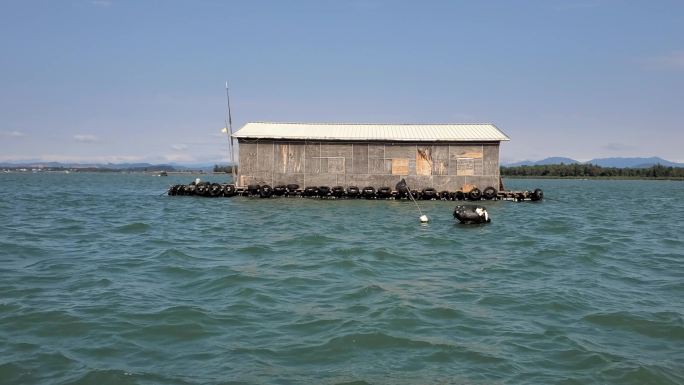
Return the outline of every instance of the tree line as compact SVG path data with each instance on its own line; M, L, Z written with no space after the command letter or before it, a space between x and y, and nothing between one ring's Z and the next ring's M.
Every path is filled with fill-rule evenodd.
M684 179L684 168L676 167L669 167L658 164L647 168L629 168L603 167L591 164L562 164L523 166L501 167L501 176L536 177L568 177L572 178L583 177L627 178L671 178Z
M232 173L232 166L228 165L219 165L215 164L213 170L214 173ZM235 170L237 172L238 167L236 165Z

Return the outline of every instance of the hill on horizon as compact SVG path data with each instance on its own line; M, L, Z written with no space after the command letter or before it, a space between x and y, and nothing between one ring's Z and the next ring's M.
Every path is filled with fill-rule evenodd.
M684 163L672 162L659 157L620 157L598 158L593 159L586 162L581 162L571 158L563 157L551 157L536 161L529 160L505 164L501 164L506 167L529 166L539 165L564 164L591 164L603 167L628 168L648 168L659 164L668 167L684 167Z

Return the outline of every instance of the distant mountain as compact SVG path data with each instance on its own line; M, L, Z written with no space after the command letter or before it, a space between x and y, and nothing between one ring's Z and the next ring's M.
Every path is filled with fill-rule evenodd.
M564 157L550 157L537 161L533 161L529 160L512 163L508 164L504 164L504 166L509 167L526 166L539 165L562 164L560 163L567 164L577 164L582 162L570 158Z
M529 166L537 165L564 164L591 164L603 167L628 168L648 168L659 164L668 167L684 167L684 163L679 163L673 162L657 157L634 157L626 158L622 157L606 158L597 158L586 162L582 162L566 157L550 157L537 161L528 160L507 164L501 164L506 167Z
M213 171L215 165L224 166L228 164L218 162L212 163L196 163L180 164L176 163L162 164L140 163L76 163L48 162L37 160L29 160L27 161L12 161L0 162L0 168L40 168L47 169L51 168L55 169L95 169L104 171L111 170L142 171L204 171L209 172Z
M118 164L112 163L103 164L93 163L75 163L45 162L37 161L25 162L4 162L0 163L0 167L5 168L44 168L75 169L116 170L139 171L176 171L175 167L171 165L165 164L135 163L122 163Z
M673 162L657 157L628 157L630 158L622 157L616 157L612 158L599 158L593 159L585 163L597 165L603 167L630 168L648 168L658 164L668 167L684 167L684 163L679 163Z

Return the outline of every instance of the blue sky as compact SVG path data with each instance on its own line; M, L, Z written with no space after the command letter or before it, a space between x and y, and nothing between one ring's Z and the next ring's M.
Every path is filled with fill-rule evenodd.
M684 1L541 0L537 1L285 1L5 0L0 3L0 160L210 162L227 160L227 140L220 132L225 114L224 81L230 82L235 129L250 121L430 123L493 122L513 139L502 146L501 157L506 161L562 156L585 160L595 157L656 155L671 160L684 162Z

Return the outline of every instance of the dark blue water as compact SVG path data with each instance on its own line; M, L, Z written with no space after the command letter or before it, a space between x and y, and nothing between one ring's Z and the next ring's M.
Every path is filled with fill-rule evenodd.
M427 226L418 224L416 207L407 201L326 201L292 198L277 199L169 197L162 194L169 184L190 182L195 176L156 177L137 174L12 174L0 174L0 384L680 384L684 381L684 182L648 181L507 180L507 188L543 188L548 199L542 203L487 202L492 224L475 226L456 225L450 215L456 202L420 202L431 221Z

